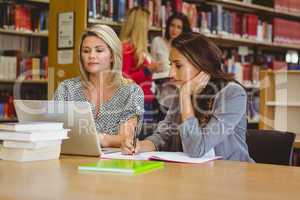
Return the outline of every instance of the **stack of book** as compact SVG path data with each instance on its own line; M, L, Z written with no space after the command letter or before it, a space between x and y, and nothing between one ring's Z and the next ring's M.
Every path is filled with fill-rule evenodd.
M30 161L43 160L58 159L60 154L62 140L68 138L67 134L69 130L63 128L63 123L53 122L21 122L19 123L8 123L0 124L0 140L3 140L3 144L0 147L0 159L7 160L24 162L22 161Z

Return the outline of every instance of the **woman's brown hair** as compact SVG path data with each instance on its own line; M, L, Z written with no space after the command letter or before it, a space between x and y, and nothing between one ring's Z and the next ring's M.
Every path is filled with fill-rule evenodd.
M172 42L172 47L176 48L182 54L197 68L201 71L205 72L211 76L210 80L205 88L193 99L197 102L194 103L195 114L199 121L200 126L204 126L208 122L211 117L211 113L215 97L218 92L227 85L228 82L235 81L232 74L225 73L222 68L222 53L220 49L211 41L200 33L182 33L179 37L175 38Z

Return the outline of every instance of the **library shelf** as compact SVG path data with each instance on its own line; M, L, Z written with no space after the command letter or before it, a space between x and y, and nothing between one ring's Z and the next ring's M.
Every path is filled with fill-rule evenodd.
M28 0L28 2L41 3L49 4L50 2L50 0Z
M109 20L101 19L89 18L88 20L88 24L93 24L91 25L98 24L103 24L116 27L121 28L122 24L122 22L118 22L114 21L107 19ZM162 31L162 28L158 27L151 26L149 30L151 31L155 31L160 32Z
M271 101L267 101L266 104L268 106L274 106L289 107L300 107L300 102L281 102Z
M13 30L0 28L0 35L1 33L6 34L11 34L25 36L41 37L48 37L48 31L39 32L23 31Z
M16 79L18 80L0 80L0 83L9 83L13 84L16 83L20 83L35 84L47 84L48 82L49 81L45 79L44 81L44 79L38 80L20 80Z
M16 118L8 118L0 117L0 123L11 122L16 122L19 120L15 117Z
M238 10L242 10L246 11L263 12L267 15L289 18L300 19L300 13L291 12L278 10L273 8L254 4L231 0L214 0L206 1L208 0L204 1L209 4L222 4L224 7Z
M300 74L300 70L262 70L262 72L270 74L276 74L280 73L289 74Z
M274 50L274 48L280 48L277 50L287 49L291 49L300 50L300 45L286 44L281 44L272 42L260 41L253 39L238 37L233 36L229 35L218 34L214 34L203 32L199 32L201 33L207 37L215 41L216 43L221 44L235 45L239 45L254 46L263 48L270 49Z

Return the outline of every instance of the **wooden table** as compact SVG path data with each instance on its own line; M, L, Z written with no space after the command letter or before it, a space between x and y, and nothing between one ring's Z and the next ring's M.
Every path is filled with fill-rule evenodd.
M81 163L97 161L97 158L75 157L64 157L59 160L31 162L29 163L20 163L5 161L0 161L0 199L20 199L24 200L47 199L56 200L79 199L83 200L98 199L108 200L112 199L121 200L142 200L170 199L174 200L181 199L185 200L198 199L220 199L241 200L270 199L274 200L279 199L298 200L300 196L300 167L295 167L277 166L273 165L253 164L220 160L204 164L184 164L166 163L166 168L139 175L114 174L91 172L82 172L77 170L77 166Z

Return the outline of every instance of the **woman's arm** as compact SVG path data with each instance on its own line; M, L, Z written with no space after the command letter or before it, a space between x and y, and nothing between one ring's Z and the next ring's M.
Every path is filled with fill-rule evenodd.
M183 120L183 123L179 127L180 134L182 142L184 152L188 153L192 157L201 157L206 153L226 139L230 135L234 133L234 129L240 121L243 116L246 112L247 97L246 93L242 87L236 84L234 84L219 93L215 100L215 107L211 118L204 128L200 128L198 123L198 119L192 116L187 119Z
M119 131L117 135L111 135L103 133L100 133L99 138L100 136L100 142L102 147L113 147L118 148L125 144L125 142L132 142L133 138L134 131L136 126L137 126L137 117L133 117L124 122L120 125Z

